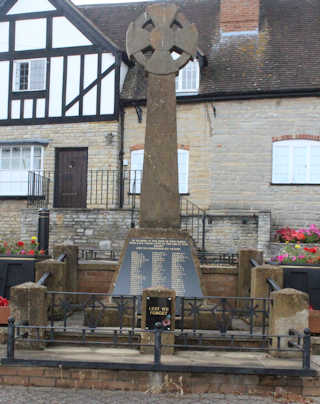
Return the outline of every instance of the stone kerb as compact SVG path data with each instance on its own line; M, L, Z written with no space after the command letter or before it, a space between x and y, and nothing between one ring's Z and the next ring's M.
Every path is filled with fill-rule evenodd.
M309 320L309 296L305 293L291 288L287 288L279 291L272 292L271 296L273 303L271 308L269 330L270 335L288 335L290 329L293 329L303 335L304 331L308 326ZM302 353L294 352L278 352L274 351L272 354L279 357L295 356L300 357ZM288 349L288 338L280 338L280 348L284 349ZM272 348L277 348L278 340L275 336L272 339Z
M267 283L267 279L270 278L277 283L280 288L284 287L283 286L283 270L280 266L264 265L259 266L255 267L251 270L251 289L250 298L265 298L269 297L269 287ZM259 313L254 320L254 326L261 326L263 320L262 313ZM255 301L254 305L258 311L263 309L263 301Z

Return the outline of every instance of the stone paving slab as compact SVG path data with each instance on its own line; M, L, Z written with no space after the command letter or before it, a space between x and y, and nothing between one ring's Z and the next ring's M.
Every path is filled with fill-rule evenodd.
M215 394L192 395L176 396L163 394L161 395L137 392L108 391L104 390L71 389L55 388L43 388L12 386L1 386L0 393L0 403L7 404L104 404L125 404L129 403L136 404L155 404L159 403L164 404L174 404L178 403L185 404L252 404L264 404L283 403L290 404L303 403L302 400L291 401L266 397L245 395ZM312 403L320 403L320 398L315 398Z

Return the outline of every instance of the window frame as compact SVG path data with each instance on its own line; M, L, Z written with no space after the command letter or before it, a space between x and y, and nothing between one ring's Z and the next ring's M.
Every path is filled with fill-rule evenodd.
M287 140L282 140L273 142L272 153L272 185L320 185L320 169L319 172L319 177L315 180L311 180L312 167L311 164L311 150L314 146L318 147L320 152L320 142L312 140L304 139L291 139ZM306 148L305 155L305 179L302 181L295 181L295 175L294 166L296 165L297 161L294 160L294 152L298 147L302 147ZM279 176L276 176L278 167L277 164L278 162L276 158L277 153L280 149L285 147L288 148L287 158L288 160L287 170L288 176L286 180L279 178Z
M136 154L137 155L141 154L142 151L144 154L144 149L139 149L137 150L131 150L130 155L130 159L129 182L129 186L130 194L137 194L137 195L141 194L141 189L143 170L143 158L142 161L142 169L132 169L133 164L132 163L133 159L132 156ZM178 150L178 170L179 170L179 157L179 153L183 153L186 157L185 162L186 160L186 171L185 178L186 176L186 181L184 185L181 185L180 178L180 171L179 171L178 172L179 190L179 194L182 195L188 195L189 193L189 166L190 152L189 150L184 148L178 147L177 152ZM138 190L133 190L133 185L132 174L134 171L139 174L138 175L140 181L141 181L139 185ZM180 187L183 187L181 186L185 186L184 192L180 192ZM141 179L140 180L140 175L141 175Z
M30 171L38 173L43 172L44 162L44 147L43 145L27 143L0 144L0 198L9 197L27 197L28 193L28 176ZM2 153L3 155L3 149L10 149L9 168L2 168L3 162ZM30 148L30 154L28 158L30 161L29 167L23 168L23 148ZM12 167L13 156L13 148L19 148L19 167L16 168ZM35 148L40 148L40 168L35 168ZM19 184L15 187L14 183Z
M200 68L199 61L196 59L192 60L190 60L179 72L176 78L176 94L181 95L196 94L199 92L200 78ZM196 76L194 80L193 77L191 81L195 80L195 87L183 88L183 81L184 79L183 74L187 74L188 69L191 69L191 74L195 74Z
M14 60L13 64L13 68L12 85L13 92L21 93L29 91L33 92L36 91L41 91L46 90L47 67L47 59L45 58L33 58L35 59L30 59ZM30 87L31 83L30 84L31 78L31 62L33 61L43 61L44 70L43 85L41 88L35 88L31 89ZM23 63L28 63L28 87L27 89L23 89L17 88L16 84L17 74L18 65L25 64ZM18 87L20 87L21 83L21 77L19 77L19 83Z

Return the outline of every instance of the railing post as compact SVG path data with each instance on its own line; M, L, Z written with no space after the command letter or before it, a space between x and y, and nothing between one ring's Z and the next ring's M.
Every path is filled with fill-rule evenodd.
M311 329L307 328L304 330L303 343L303 368L306 369L310 369L310 359L311 341L311 337L310 330Z
M46 255L48 254L49 244L49 210L47 209L41 209L39 210L38 229L38 235L39 249L44 250Z
M202 251L205 251L206 247L206 213L204 213L202 217Z
M10 360L14 360L14 354L15 334L15 319L12 317L11 316L8 320L8 332L7 351L7 359Z
M162 332L161 328L155 328L154 333L154 364L156 365L160 365L161 359L161 336Z

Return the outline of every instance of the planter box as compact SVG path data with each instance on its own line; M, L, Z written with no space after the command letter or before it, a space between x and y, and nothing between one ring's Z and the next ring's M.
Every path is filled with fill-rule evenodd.
M315 311L320 310L320 265L304 264L285 264L280 266L284 269L284 277L283 288L292 288L304 292L308 293L310 298L310 304Z
M4 325L8 324L8 319L10 315L10 307L8 306L4 307L0 307L0 325Z
M35 263L46 257L41 258L41 259L33 257L9 256L0 256L0 295L6 298L10 298L10 287L21 284L27 282L34 282L35 278Z
M269 245L269 253L270 257L274 257L280 255L281 251L287 245L284 243L274 242L270 242ZM320 247L320 244L312 243L300 243L301 247L301 248L308 247L308 248L313 247ZM288 245L293 245L293 246L297 243L291 243Z

